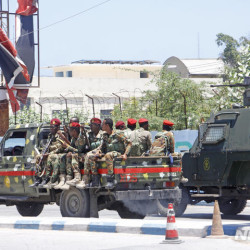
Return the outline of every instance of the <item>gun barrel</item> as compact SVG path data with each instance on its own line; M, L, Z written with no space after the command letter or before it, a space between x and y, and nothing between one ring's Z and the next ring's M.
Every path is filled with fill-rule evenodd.
M250 85L246 84L242 84L238 83L240 84L236 84L222 85L210 85L210 87L247 87L245 88L250 87Z

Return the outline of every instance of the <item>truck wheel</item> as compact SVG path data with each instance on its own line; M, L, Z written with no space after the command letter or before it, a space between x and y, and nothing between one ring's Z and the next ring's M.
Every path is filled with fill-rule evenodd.
M90 201L89 192L86 190L80 190L76 188L71 188L70 190L64 191L61 193L60 202L60 211L62 216L65 217L89 217L90 215Z
M219 204L220 210L224 215L235 215L242 212L244 209L247 203L247 200L235 199L221 199L223 200L219 200Z
M130 211L127 207L122 204L118 206L117 209L116 209L120 217L124 219L144 219L145 217L145 215L139 214L140 213Z
M21 203L17 205L16 204L17 211L18 211L20 215L25 216L31 216L35 217L39 215L41 215L39 214L43 211L44 205L45 204L33 203L29 202L31 203Z
M190 202L190 197L187 189L183 187L182 189L181 187L182 193L182 197L180 201L174 201L173 204L176 218L182 216L185 211L187 206ZM157 200L157 204L158 212L163 216L167 216L168 206L168 204L170 201L166 199L167 200Z

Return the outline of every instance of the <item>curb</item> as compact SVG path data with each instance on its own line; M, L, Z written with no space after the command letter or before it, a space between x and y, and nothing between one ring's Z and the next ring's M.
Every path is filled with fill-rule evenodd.
M36 219L28 217L24 219L17 218L5 219L1 219L0 224L0 229L23 229L42 230L77 231L102 232L109 233L122 233L137 234L160 235L165 235L166 231L166 221L153 220L109 219L85 218L56 218L50 219L46 218L42 219ZM195 223L185 222L177 223L177 227L179 236L200 237L205 237L211 234L211 225L207 225L203 222ZM242 224L224 224L223 227L225 235L234 236L240 231L249 229L250 223L246 223ZM250 230L249 233L250 236Z

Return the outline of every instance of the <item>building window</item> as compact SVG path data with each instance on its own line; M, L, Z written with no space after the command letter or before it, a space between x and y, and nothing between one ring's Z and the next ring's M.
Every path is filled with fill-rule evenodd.
M149 73L145 71L140 71L140 78L149 78Z
M112 114L111 114L113 110L114 109L108 109L106 110L100 110L100 118L103 119L111 117Z
M72 77L72 71L66 71L66 77Z
M55 76L58 77L64 77L64 72L55 72Z

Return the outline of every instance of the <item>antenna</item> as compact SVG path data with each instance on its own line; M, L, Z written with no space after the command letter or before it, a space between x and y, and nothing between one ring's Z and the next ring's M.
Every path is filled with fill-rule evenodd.
M198 58L200 58L200 42L199 31L198 33L198 38L197 36L198 42Z

